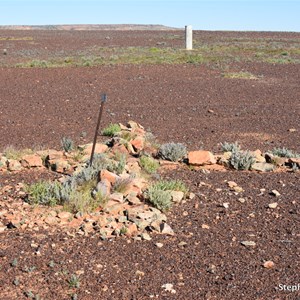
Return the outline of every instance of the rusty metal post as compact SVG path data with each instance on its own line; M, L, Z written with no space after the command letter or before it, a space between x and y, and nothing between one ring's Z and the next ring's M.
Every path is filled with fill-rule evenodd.
M98 117L98 121L97 122L95 134L93 144L92 150L90 158L90 161L89 165L91 166L93 161L94 153L97 140L97 136L100 135L99 130L99 128L103 111L104 104L107 100L107 96L106 94L102 94L101 97L101 103Z

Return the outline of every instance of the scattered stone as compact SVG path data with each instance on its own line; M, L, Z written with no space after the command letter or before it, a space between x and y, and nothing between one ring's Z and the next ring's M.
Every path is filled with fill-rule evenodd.
M101 169L100 176L100 181L106 179L104 180L108 180L111 184L114 184L117 180L117 179L121 178L119 176L107 170L103 169L102 171Z
M122 193L116 193L118 192L114 193L110 195L110 199L117 202L122 203L124 202L124 197Z
M179 242L178 246L181 247L183 247L187 245L187 243L183 241Z
M166 223L162 223L160 226L160 232L164 234L170 235L174 235L174 232L170 226Z
M228 181L227 184L229 187L229 188L233 188L239 185L235 182L233 181Z
M172 201L176 203L180 203L183 199L184 197L184 193L181 191L171 191Z
M173 284L168 283L163 285L162 284L162 288L166 289L164 290L170 292L171 294L175 294L176 292L177 291L173 288Z
M163 247L163 243L157 243L155 244L158 248L162 248Z
M188 161L190 165L200 166L210 164L215 164L216 162L216 160L213 154L209 151L200 150L198 151L190 151L188 154Z
M145 274L144 272L137 270L135 274L135 275L141 279Z
M247 247L251 247L256 246L256 243L253 241L242 241L241 244Z
M287 130L290 132L294 132L298 131L294 128L291 128Z
M148 233L142 233L141 236L143 240L151 241L150 240L152 239Z
M101 180L97 185L96 188L96 192L102 192L100 193L104 196L108 196L110 193L111 186L110 182L106 179Z
M7 167L9 171L18 171L22 169L22 167L21 163L17 160L10 159L8 160L7 161Z
M274 164L263 162L258 162L254 163L251 167L252 170L262 172L269 172L274 171L275 167Z
M210 226L206 224L202 224L201 228L202 226L202 229L210 229Z
M207 272L212 273L210 274L215 274L216 272L216 266L214 264L210 264L207 269Z
M229 208L229 204L230 203L226 202L222 204L223 207L227 209Z
M191 192L190 191L188 198L192 200L193 199L197 196L193 193Z
M108 146L104 144L96 143L94 153L97 154L103 153L107 151L108 147ZM89 157L90 157L92 150L93 145L94 144L90 143L85 145L80 145L79 148L83 149L84 154Z
M69 212L65 211L61 211L63 212L58 213L57 217L64 220L69 220L73 219L73 214Z
M31 154L33 155L26 155L22 157L21 162L22 166L25 167L29 168L34 167L42 167L43 165L43 164L42 160L40 156L36 154Z
M276 197L282 196L280 194L277 190L272 190L271 193L271 195L274 195Z
M238 198L238 201L241 203L245 203L246 201L246 199L244 198Z
M277 208L278 204L277 202L273 202L275 203L271 203L267 206L272 209L273 209Z
M263 265L264 268L270 269L274 267L275 266L274 262L269 260L270 261L265 261Z

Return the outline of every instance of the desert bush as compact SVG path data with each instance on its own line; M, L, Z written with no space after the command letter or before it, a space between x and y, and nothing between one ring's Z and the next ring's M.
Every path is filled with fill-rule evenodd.
M300 154L294 152L284 147L282 148L275 148L271 151L270 152L275 156L287 158L296 158L300 157Z
M165 180L161 180L151 185L144 194L145 198L157 208L163 211L166 211L170 209L172 205L172 196L171 192L174 191L181 191L185 194L187 194L188 190L186 186L182 181L178 180L171 180L169 181Z
M178 161L182 159L186 156L187 153L186 146L181 143L168 143L161 145L161 146L158 151L158 157L163 158L161 159L169 160L174 162Z
M57 204L60 204L61 195L61 191L62 187L60 183L56 181L55 182L43 181L39 181L39 182L26 186L25 189L27 193L27 199L26 197L27 202L33 205L38 205L36 204L53 206Z
M102 134L105 136L109 136L111 137L115 135L117 133L121 131L121 128L119 124L115 124L111 123L111 124L107 126L107 127L102 130Z
M65 152L69 152L73 150L74 148L74 143L72 139L67 137L63 137L61 140L61 144L63 149Z
M240 151L240 147L237 142L233 143L223 142L225 143L221 143L221 150L224 152L236 152Z
M156 172L159 167L159 163L154 159L151 157L145 156L141 156L139 162L140 165L147 173L151 174Z
M158 187L155 185L154 185L150 187L149 188L146 193L146 197L149 201L149 202L153 204L155 208L160 209L158 210L166 211L170 209L172 205L172 198L171 191L167 190L163 190Z
M232 168L239 170L249 170L256 160L254 156L248 151L234 151L229 159L229 163Z

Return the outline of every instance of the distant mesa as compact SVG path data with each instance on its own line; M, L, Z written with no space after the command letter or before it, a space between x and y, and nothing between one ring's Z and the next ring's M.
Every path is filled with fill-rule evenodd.
M7 29L16 30L125 30L178 30L179 28L170 27L162 25L154 25L148 24L150 25L132 24L78 24L73 25L8 25L0 26L0 30L9 30Z

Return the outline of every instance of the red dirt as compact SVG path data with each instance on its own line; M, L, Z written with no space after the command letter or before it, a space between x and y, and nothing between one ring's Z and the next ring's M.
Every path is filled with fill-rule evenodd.
M204 173L190 170L177 170L161 175L166 178L181 178L198 197L172 209L167 218L176 235L172 237L156 235L149 241L137 241L122 239L102 241L92 236L69 236L57 230L36 232L12 230L1 233L0 252L0 298L5 300L26 299L25 293L30 290L44 299L71 299L71 294L78 293L78 299L205 299L299 299L300 292L279 291L279 284L296 285L300 283L299 245L299 173L275 173L263 174L233 171ZM201 65L130 65L83 68L32 69L0 68L0 146L13 145L20 148L38 146L59 148L61 138L67 135L79 143L92 140L99 104L99 94L105 91L108 95L102 126L115 122L125 122L132 119L151 129L161 142L184 142L191 151L202 147L206 150L219 151L219 143L239 141L243 148L267 150L276 147L286 147L299 152L300 113L299 64L236 63L228 66L230 71L248 71L260 78L256 80L234 79L223 78L221 70ZM133 46L149 46L165 40L167 32L76 32L0 31L1 36L34 36L36 49L44 57L50 51L65 50L67 54L95 44L95 35L100 36L98 45ZM286 39L287 43L300 38L300 33L229 33L195 32L206 41L223 37ZM31 182L34 176L23 173L0 174L0 185ZM229 190L225 180L233 180L246 190L237 196ZM32 49L28 41L9 41L10 49ZM80 279L80 288L70 288L67 280L76 271ZM161 287L170 282L177 293L172 294ZM182 40L173 39L166 45L179 47ZM268 259L276 264L268 270L262 266ZM276 198L268 193L276 188L282 196ZM41 255L36 255L32 243L39 244ZM276 201L280 205L274 210L268 208L268 204ZM255 247L240 245L245 241L255 241ZM4 42L0 40L0 48L8 48ZM19 261L14 268L11 264L15 258ZM162 248L155 247L158 241L164 244ZM224 208L221 204L229 202L229 209ZM241 196L247 200L242 204L238 200ZM183 240L187 246L177 246ZM88 135L84 138L80 137L83 131ZM262 187L267 190L260 196ZM205 223L210 229L201 228ZM9 58L13 62L20 57ZM18 277L19 285L13 283ZM50 261L54 261L54 266L49 266ZM135 275L140 270L144 275ZM104 40L108 34L112 39ZM46 178L53 175L42 174Z

